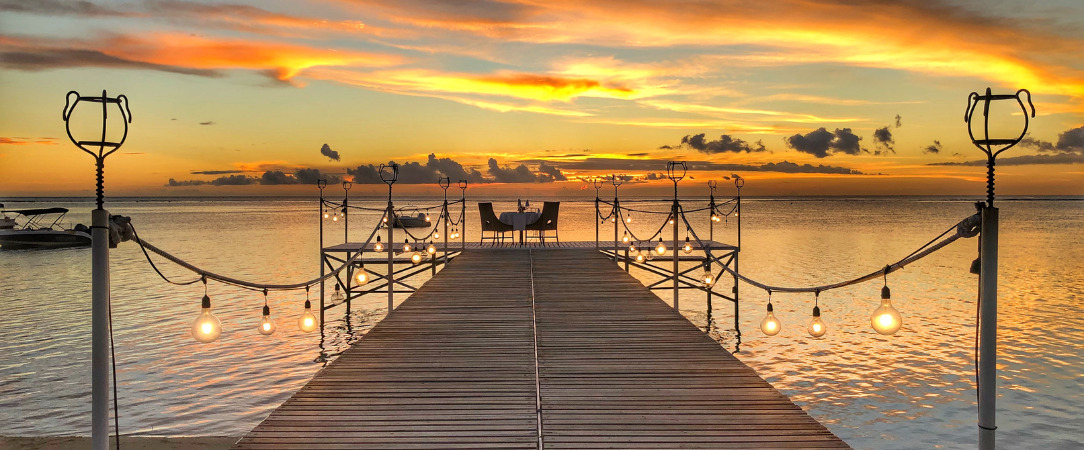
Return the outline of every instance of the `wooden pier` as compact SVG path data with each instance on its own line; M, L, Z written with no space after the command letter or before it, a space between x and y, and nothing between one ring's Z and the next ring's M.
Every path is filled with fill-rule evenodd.
M502 251L466 250L236 444L237 449L479 448L847 448L844 443L614 263L591 248L528 248Z

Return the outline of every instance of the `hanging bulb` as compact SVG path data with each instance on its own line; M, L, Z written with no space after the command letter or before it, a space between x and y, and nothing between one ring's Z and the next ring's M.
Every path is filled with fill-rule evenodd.
M631 241L630 240L627 229L623 234L622 240L621 238L622 243L628 243Z
M626 223L631 223L632 221L631 213L628 214L625 219Z
M669 225L673 225L674 223L674 219L672 218L670 218L668 222Z
M366 270L365 271L364 265L361 265L356 273L355 272L354 278L358 286L363 286L369 282L370 276ZM336 290L338 290L338 285L336 285Z
M346 214L346 209L345 207L340 211L339 215L344 218L345 218Z
M426 253L430 254L428 255L433 255L437 252L437 248L435 246L431 241L430 243L426 249Z
M777 318L773 315L773 307L769 296L769 301L767 305L767 314L760 324L760 327L763 333L768 336L773 336L779 333L781 329L781 325Z
M871 325L875 331L883 335L891 335L897 332L900 328L902 324L902 315L890 304L890 291L887 285L882 288L881 303L879 307L874 310L871 316Z
M431 221L431 219L428 213L427 212L423 220L427 223L430 223Z
M334 292L329 299L334 303L342 302L345 298L343 294L340 290L340 287L337 283L334 288Z
M403 252L406 253L411 251L411 247L408 239L404 239L404 244L402 248Z
M387 224L388 220L386 216L382 218L382 223Z
M705 287L712 287L714 280L714 276L709 267L711 266L705 265L703 274L702 275L701 280Z
M328 219L330 215L329 214L326 210L323 213L323 217L324 219Z
M661 236L659 242L657 245L654 250L657 254L661 256L665 255L667 249L663 241Z
M635 256L635 261L639 263L643 263L645 260L646 259L644 255L643 254L638 252Z
M689 237L687 236L685 240L684 247L683 245L682 250L685 254L689 254L692 252L693 248L690 241Z
M630 244L629 248L629 252L632 254L636 254L637 252L637 248L635 244Z
M300 330L307 333L315 330L317 326L317 320L311 309L311 303L307 298L304 304L304 309L298 320L298 325Z
M818 305L813 308L813 316L807 326L808 333L813 337L818 338L822 336L826 333L826 325L821 318L821 313Z
M261 334L265 335L269 335L273 334L277 327L275 322L270 316L270 311L269 306L265 304L263 308L263 316L258 329Z
M440 236L439 232L435 231L434 230L433 237L435 239L439 239L440 237Z
M421 254L418 252L414 252L411 257L411 260L413 264L417 264L421 262L422 258Z
M333 222L337 222L339 218L339 216L337 215L333 216L332 215L332 220Z
M616 217L614 216L615 217L611 217L611 221L612 223L616 223Z
M714 212L712 212L710 219L713 222L719 222L720 219L719 219L718 215Z
M201 313L193 323L191 331L193 338L202 343L207 343L212 342L218 338L221 332L221 322L211 311L210 297L205 294L202 299Z

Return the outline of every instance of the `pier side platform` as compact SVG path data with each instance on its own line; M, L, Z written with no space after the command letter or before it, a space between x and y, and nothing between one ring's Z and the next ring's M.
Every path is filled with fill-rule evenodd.
M520 248L513 251L482 251L468 248L256 427L234 446L238 449L499 448L848 448L844 443L611 260L595 250L591 248Z

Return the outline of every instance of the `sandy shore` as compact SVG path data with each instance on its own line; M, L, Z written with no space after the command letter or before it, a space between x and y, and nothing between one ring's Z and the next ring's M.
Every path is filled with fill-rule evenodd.
M121 436L121 445L124 450L150 450L154 449L177 450L213 450L228 449L241 438L237 437L137 437ZM14 437L0 436L0 449L21 450L48 450L91 449L90 437L82 436L23 437ZM110 448L113 448L114 438L110 437Z

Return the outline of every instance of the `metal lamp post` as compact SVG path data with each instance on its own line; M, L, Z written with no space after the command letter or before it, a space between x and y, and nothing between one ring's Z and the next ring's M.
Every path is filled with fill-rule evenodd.
M446 267L448 260L448 226L449 216L447 195L447 191L450 186L450 177L440 177L438 180L438 186L441 187L444 193L444 200L440 219L443 223L443 236L444 240L443 249L443 262Z
M612 216L614 224L614 262L618 262L618 228L619 226L617 214L619 210L618 189L623 182L616 174L612 174L611 178L611 182L614 186L615 194L612 213ZM626 257L626 265L628 264L628 260Z
M131 116L126 95L110 98L104 89L100 97L81 96L76 90L66 93L66 103L62 114L68 137L73 144L96 159L96 209L92 211L92 376L91 384L92 398L92 447L96 450L106 450L108 446L108 412L110 377L109 354L109 300L110 286L109 263L109 213L104 208L104 160L122 146L126 139ZM79 102L101 103L102 109L101 140L79 140L72 135L70 118ZM116 104L123 120L123 135L118 142L107 141L108 104ZM97 147L96 151L87 147Z
M603 186L603 183L601 179L595 178L593 182L594 189L596 190L595 207L596 211L595 224L596 231L595 244L595 250L599 251L600 223L598 219L600 215L599 204L600 206L600 198L599 194L600 190ZM615 247L614 252L616 258L617 249Z
M388 288L388 303L387 314L390 315L394 307L394 284L395 280L394 273L394 223L395 219L394 214L394 208L392 200L392 186L397 180L399 169L399 165L395 163L387 165L381 164L378 170L379 175L382 181L388 185L388 200L386 214L387 222L388 264L387 282Z
M687 172L687 167L684 161L680 162L672 161L667 163L667 175L674 185L674 194L671 215L671 220L673 223L673 258L673 305L674 309L680 311L679 306L679 241L679 219L678 182L684 178Z
M323 333L323 329L325 309L325 282L324 278L326 271L324 261L324 215L325 207L323 191L327 184L327 179L318 179L317 183L320 193L318 214L319 228L319 254L320 274L321 278L320 285L320 315L321 333Z
M979 449L990 450L995 448L996 412L997 279L998 243L998 210L994 205L994 169L997 155L1021 142L1029 127L1029 115L1020 94L1026 94L1031 118L1036 117L1029 90L1021 89L1014 94L994 95L988 87L983 96L973 91L968 97L968 106L964 114L970 139L987 157L987 195L985 204L978 204L981 216L979 288L979 353L977 385L978 399ZM1023 128L1018 137L1005 139L990 138L989 122L990 102L1000 100L1015 100L1023 112L1024 122ZM976 107L983 102L983 138L977 139L972 129L972 121Z
M461 222L460 229L461 251L465 251L465 247L466 233L465 229L467 221L465 216L466 212L465 191L468 186L467 180L459 180L458 184L461 191Z

